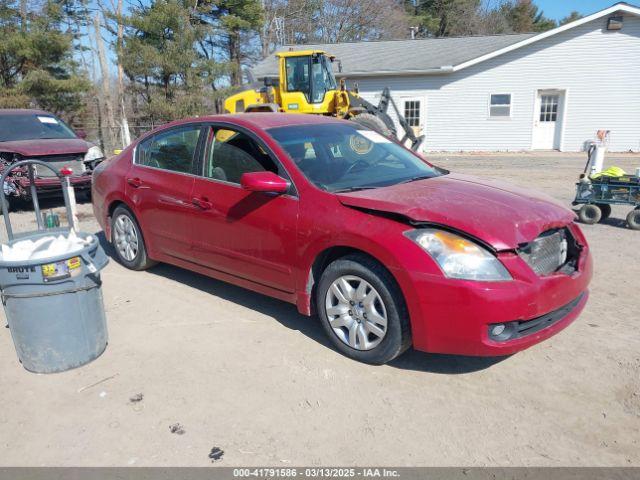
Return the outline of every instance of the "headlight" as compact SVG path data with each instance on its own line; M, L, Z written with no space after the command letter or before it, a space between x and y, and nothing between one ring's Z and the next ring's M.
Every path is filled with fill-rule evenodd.
M499 260L487 250L475 243L462 237L446 231L428 228L409 231L404 233L429 254L438 264L446 276L450 278L484 281L507 281L513 278Z
M84 160L84 162L88 162L98 160L104 158L103 152L101 150L98 146L91 146L85 155Z

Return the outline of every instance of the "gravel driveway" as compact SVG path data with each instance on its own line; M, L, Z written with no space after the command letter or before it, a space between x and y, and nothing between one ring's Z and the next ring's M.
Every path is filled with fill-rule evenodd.
M0 466L139 465L205 466L213 462L208 456L214 446L225 452L215 465L322 465L539 466L621 466L640 465L640 233L625 228L622 221L628 210L616 208L608 223L583 227L594 253L596 270L590 302L579 320L554 338L509 358L485 359L426 354L411 351L388 366L377 367L356 363L331 350L317 319L300 316L294 306L164 264L146 272L131 272L112 261L102 275L111 342L105 353L90 365L65 373L45 376L28 373L18 364L8 328L0 336L1 387L0 392ZM435 163L455 171L504 180L546 192L569 205L573 195L573 184L584 165L583 155L542 154L429 156ZM640 163L638 155L609 156L607 165L616 164L632 172ZM99 232L88 204L79 206L83 231ZM32 222L32 211L12 215L16 230Z

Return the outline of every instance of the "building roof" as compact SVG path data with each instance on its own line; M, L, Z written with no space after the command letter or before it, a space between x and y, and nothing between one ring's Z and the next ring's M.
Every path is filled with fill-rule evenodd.
M542 33L459 37L430 38L424 39L302 45L293 45L281 47L278 51L297 50L322 50L337 57L341 64L342 70L334 64L334 70L337 76L355 77L401 75L445 74L459 70L525 46L610 14L621 12L640 16L640 8L621 2L593 14ZM278 76L278 65L276 55L271 55L252 68L253 76L258 79L268 76Z
M442 70L505 47L531 37L536 34L517 34L509 35L432 38L422 39L328 44L294 45L285 47L281 50L322 50L336 57L342 63L342 75L349 76L379 75L383 72L396 73L400 71L416 71L420 72ZM271 55L253 68L254 77L278 76L278 65L276 55ZM338 74L338 66L334 64L334 71Z

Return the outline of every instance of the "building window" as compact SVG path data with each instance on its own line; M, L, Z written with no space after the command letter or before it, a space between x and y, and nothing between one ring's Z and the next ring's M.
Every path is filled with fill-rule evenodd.
M490 99L490 106L489 110L490 117L511 117L511 94L491 94Z
M558 109L559 101L559 95L541 95L540 116L540 122L556 122L557 120Z
M421 102L417 100L410 101L404 101L404 116L409 126L414 127L420 126L420 112Z

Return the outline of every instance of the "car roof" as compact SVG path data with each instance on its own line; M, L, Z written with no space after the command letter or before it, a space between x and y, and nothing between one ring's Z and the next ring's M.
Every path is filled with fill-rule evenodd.
M45 115L54 116L54 114L42 110L34 109L0 109L0 116L19 115L31 114L38 115Z
M250 128L266 130L271 128L300 125L329 124L337 124L345 122L333 117L319 115L303 114L257 112L255 113L225 114L189 118L176 121L169 124L171 126L194 122L226 122Z

